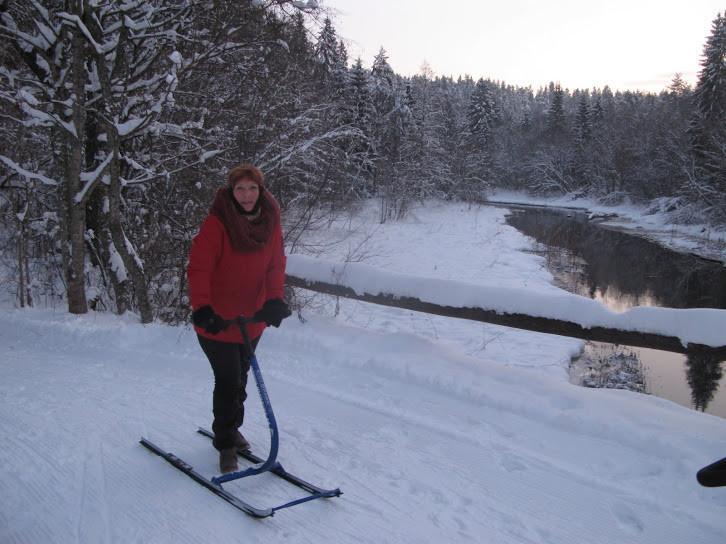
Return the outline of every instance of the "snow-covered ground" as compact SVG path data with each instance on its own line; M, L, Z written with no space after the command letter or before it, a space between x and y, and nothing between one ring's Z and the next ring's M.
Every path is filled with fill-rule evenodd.
M294 317L266 333L257 351L281 431L280 461L290 470L314 482L344 490L341 498L302 504L261 522L247 517L138 444L142 435L179 455L205 475L214 475L217 458L208 440L194 433L198 425L210 425L212 374L190 328L137 324L132 316L97 314L71 316L60 311L4 309L0 316L0 543L136 542L336 542L659 543L718 543L726 538L726 490L698 487L694 472L726 454L726 420L684 408L666 400L625 391L584 389L567 382L567 363L582 348L579 341L341 300L334 317L335 300L316 296L302 323ZM317 234L318 241L344 240L319 254L338 261L347 257L395 272L513 288L527 288L538 294L558 293L540 257L524 251L531 242L503 223L503 210L443 204L415 210L402 222L377 225L373 209ZM278 504L296 497L298 490L268 474L225 486L260 506ZM260 454L266 451L269 435L256 392L250 385L245 433Z
M721 261L726 265L726 229L716 229L708 225L695 221L691 224L680 224L674 216L675 212L669 212L669 199L662 199L646 206L629 203L623 203L615 205L606 205L592 198L574 198L570 195L559 197L540 197L518 192L498 191L488 197L490 201L551 206L566 206L582 208L588 210L593 218L601 220L604 226L626 231L646 238L677 251L696 254L705 258Z

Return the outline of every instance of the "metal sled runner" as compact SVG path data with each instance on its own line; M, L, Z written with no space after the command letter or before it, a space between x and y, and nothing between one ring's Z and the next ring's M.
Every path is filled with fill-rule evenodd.
M277 460L279 445L279 434L276 421L257 359L252 349L246 329L246 324L254 319L240 317L228 323L239 325L248 351L250 363L271 433L271 442L269 454L264 460L247 451L238 451L238 455L257 465L234 472L219 475L209 479L198 472L192 467L174 454L166 451L144 438L140 439L141 444L164 459L199 483L237 508L254 517L262 518L274 515L276 511L316 499L337 497L343 494L340 489L322 489L286 471ZM223 483L263 473L269 472L306 491L308 495L275 507L259 508L252 505L232 494L222 487ZM208 430L200 428L197 432L212 439L214 435Z

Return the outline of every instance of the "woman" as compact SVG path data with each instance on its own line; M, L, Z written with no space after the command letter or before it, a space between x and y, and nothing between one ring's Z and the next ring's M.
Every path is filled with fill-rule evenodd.
M249 449L249 444L238 429L243 424L247 377L250 366L243 344L243 338L237 326L226 326L225 321L241 315L257 317L260 322L246 325L254 350L266 325L278 326L291 312L283 299L286 258L284 254L279 205L264 185L262 171L249 164L241 164L229 172L226 186L218 190L209 213L192 243L187 271L193 321L200 344L210 363L214 374L213 411L214 446L220 453L220 470L225 473L238 470L236 449Z

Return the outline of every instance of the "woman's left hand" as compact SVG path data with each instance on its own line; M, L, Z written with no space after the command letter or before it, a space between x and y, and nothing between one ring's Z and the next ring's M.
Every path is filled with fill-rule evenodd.
M255 313L254 318L258 321L262 321L274 327L279 327L283 319L291 315L291 311L288 305L281 299L270 299L266 301L261 309Z

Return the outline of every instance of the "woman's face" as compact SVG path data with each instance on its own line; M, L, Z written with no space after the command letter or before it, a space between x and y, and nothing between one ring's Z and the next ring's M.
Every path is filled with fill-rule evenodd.
M259 188L258 184L251 180L247 179L243 179L236 182L233 188L233 195L238 204L242 207L244 211L249 212L254 208L259 196Z

